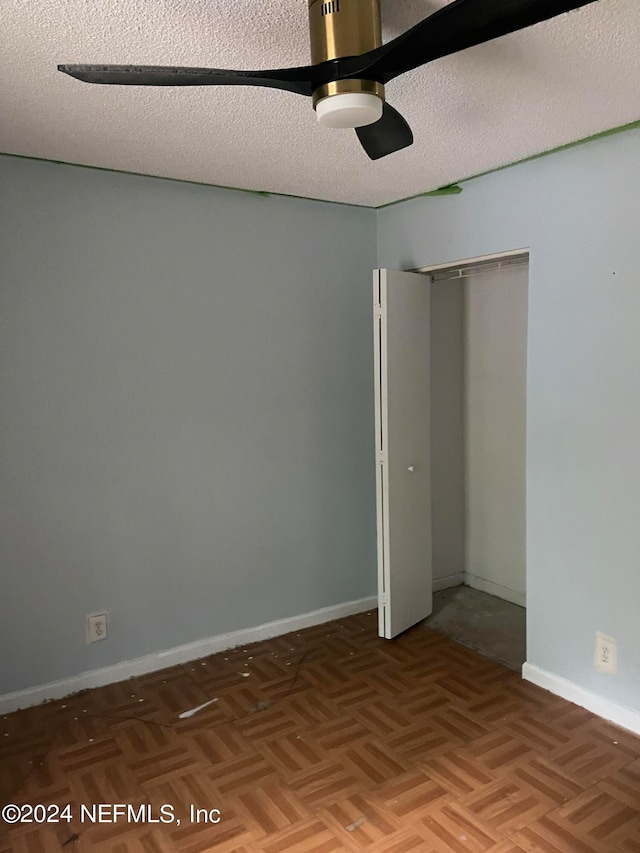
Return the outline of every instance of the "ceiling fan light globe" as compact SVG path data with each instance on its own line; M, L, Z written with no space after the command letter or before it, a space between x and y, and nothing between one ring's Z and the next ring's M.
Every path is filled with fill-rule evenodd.
M316 105L316 111L318 123L324 126L334 128L351 128L360 127L375 123L382 117L383 109L383 102L381 98L371 93L359 92L334 94L321 99Z

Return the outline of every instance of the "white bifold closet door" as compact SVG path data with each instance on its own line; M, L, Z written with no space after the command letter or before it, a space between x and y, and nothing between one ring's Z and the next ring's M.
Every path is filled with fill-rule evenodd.
M427 275L381 270L374 270L374 287L375 396L379 636L393 638L430 614L432 609L431 518L430 439L430 279Z

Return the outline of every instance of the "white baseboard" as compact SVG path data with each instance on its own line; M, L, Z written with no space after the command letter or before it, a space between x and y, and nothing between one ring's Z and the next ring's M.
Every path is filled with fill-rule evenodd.
M435 592L463 585L465 581L465 577L464 573L460 573L439 578L434 578L432 586L434 592Z
M522 607L526 607L526 593L521 593L516 591L466 572L464 575L464 583L470 587L487 593Z
M249 644L376 608L378 596L373 596L327 607L296 616L274 621L250 628L219 635L101 668L89 671L64 679L0 695L0 713L9 713L18 709L36 705L48 700L62 698L83 689L102 686L186 662L237 646Z
M585 709L635 734L640 734L640 711L634 710L618 704L602 697L562 677L531 664L525 662L522 669L523 678Z

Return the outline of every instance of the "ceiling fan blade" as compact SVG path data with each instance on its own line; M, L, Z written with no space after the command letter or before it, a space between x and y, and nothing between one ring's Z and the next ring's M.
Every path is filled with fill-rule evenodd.
M413 143L413 134L408 124L398 111L385 102L382 116L376 123L356 128L356 133L361 144L370 159L376 160L409 146Z
M113 85L171 86L212 85L244 85L276 88L311 97L314 90L328 82L359 77L384 83L423 64L535 24L589 4L596 0L454 0L394 40L364 54L330 60L316 65L272 70L235 70L156 66L65 64L58 65L58 70L84 82Z
M355 77L366 72L367 78L385 83L397 76L434 60L533 25L589 4L596 0L455 0L397 38L368 53L341 61L340 68L341 76Z
M111 85L169 86L238 85L260 86L280 89L303 95L310 96L315 88L331 79L331 71L327 69L328 63L322 65L274 70L254 71L243 71L219 69L122 65L58 65L58 70L84 82Z

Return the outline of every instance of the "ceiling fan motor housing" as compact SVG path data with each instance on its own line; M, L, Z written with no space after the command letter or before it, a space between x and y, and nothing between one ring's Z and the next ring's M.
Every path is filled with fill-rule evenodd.
M329 60L363 54L382 45L380 9L379 0L309 0L309 17L311 52L311 60L314 65ZM330 82L316 89L313 94L313 104L320 123L332 127L355 127L373 123L381 117L384 100L384 86L379 82L367 80L350 79Z

